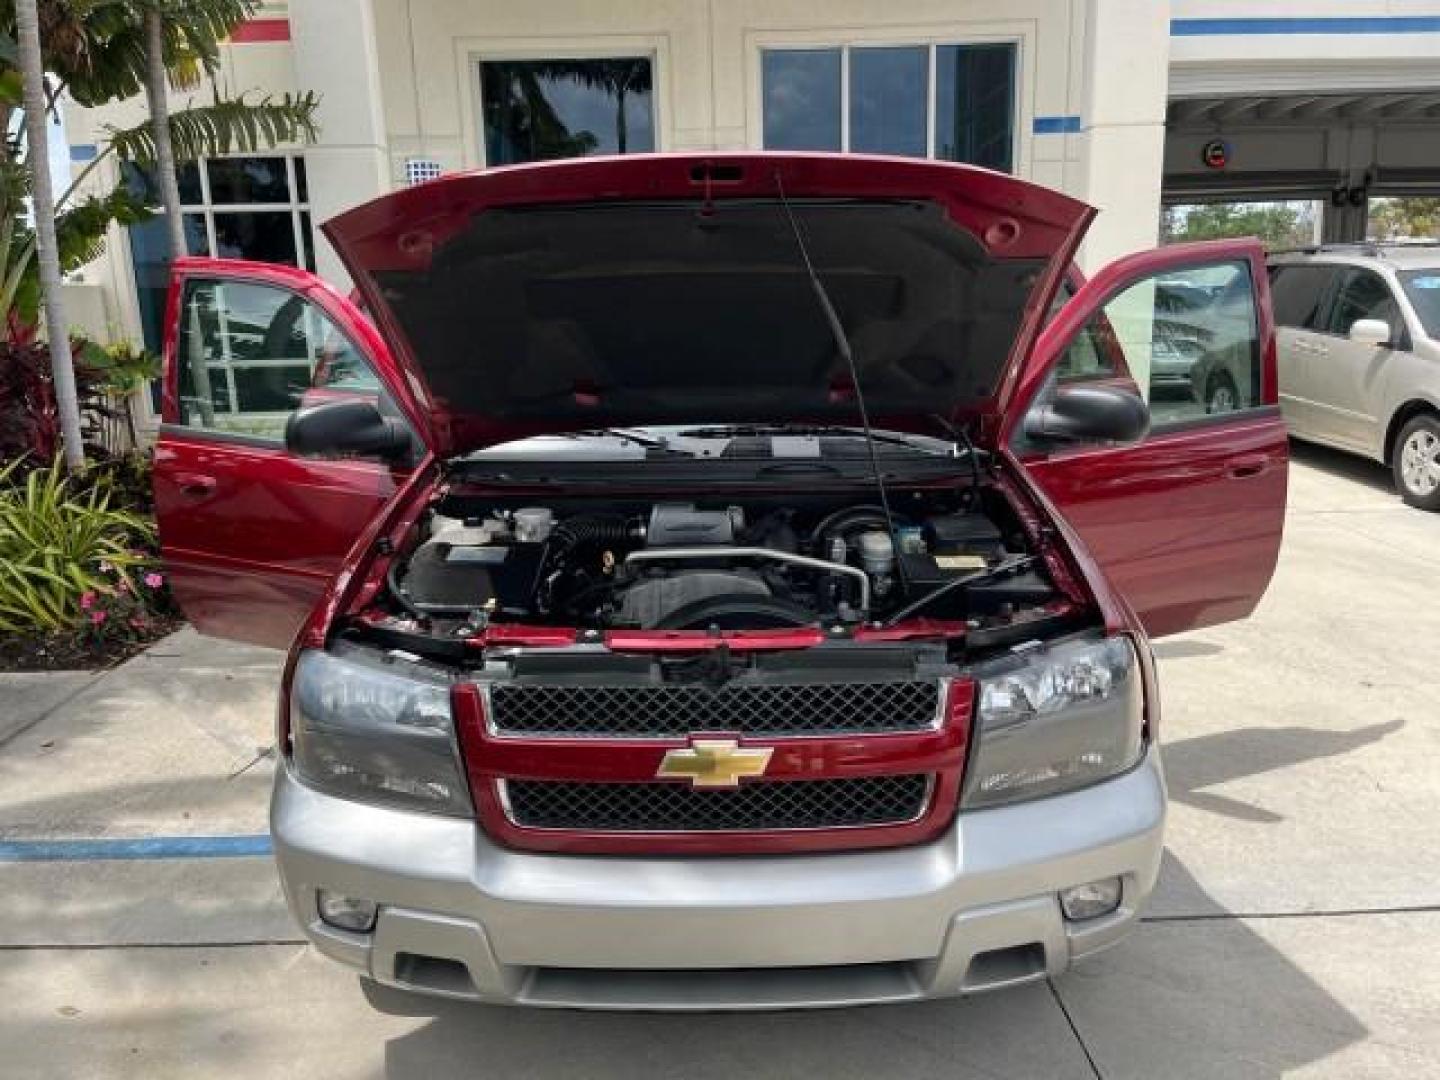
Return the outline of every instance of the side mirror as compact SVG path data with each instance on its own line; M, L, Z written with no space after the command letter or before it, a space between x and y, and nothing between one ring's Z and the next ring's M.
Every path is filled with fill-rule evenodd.
M1385 321L1376 319L1359 319L1352 324L1349 331L1349 339L1358 344L1373 348L1391 347L1392 334L1391 327Z
M394 460L403 459L410 453L412 437L401 419L383 416L373 400L358 399L352 400L333 400L302 407L292 414L286 426L285 443L288 452L304 457L362 456Z
M1024 432L1033 441L1057 443L1088 442L1131 443L1141 440L1150 430L1150 415L1148 406L1136 390L1111 384L1078 383L1058 385L1031 409L1025 420Z

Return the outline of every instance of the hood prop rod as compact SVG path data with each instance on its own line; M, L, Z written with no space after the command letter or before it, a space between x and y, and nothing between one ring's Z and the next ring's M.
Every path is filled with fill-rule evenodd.
M902 595L909 595L909 585L886 486L879 462L865 398L851 344L829 294L814 266L802 231L784 190L781 174L778 168L774 174L777 195L787 219L806 273L812 286L820 309L829 327L838 352L847 364L865 437L869 461L895 557L894 564Z

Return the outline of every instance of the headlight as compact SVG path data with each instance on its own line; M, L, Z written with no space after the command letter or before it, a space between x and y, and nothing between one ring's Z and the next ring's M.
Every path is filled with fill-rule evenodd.
M1119 774L1134 765L1142 753L1143 691L1136 655L1128 637L1090 638L1022 654L982 670L971 757L962 803L967 808L985 807L1060 793Z
M347 798L445 814L468 815L472 812L467 788L459 764L451 714L449 682L429 670L402 664L398 670L379 661L315 650L303 653L297 662L290 694L290 719L294 767L300 778L313 787Z

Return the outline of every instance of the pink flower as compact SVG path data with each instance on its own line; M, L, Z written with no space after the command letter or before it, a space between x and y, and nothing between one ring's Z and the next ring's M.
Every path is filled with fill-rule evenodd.
M108 614L103 610L96 610L91 612L90 616L90 620L93 625L98 626L105 622Z
M135 629L143 629L146 625L146 620L139 617L133 617L128 620L130 626Z
M128 581L123 578L119 578L116 583L120 592L125 593L130 592L131 587Z
M99 564L99 570L104 573L110 573L114 571L113 565L107 561L102 560Z
M80 605L83 610L89 610L94 604L96 600L96 593L92 590L86 590L80 597Z
M145 585L152 589L157 589L161 587L164 581L163 575L157 572L150 572L145 575L143 579Z

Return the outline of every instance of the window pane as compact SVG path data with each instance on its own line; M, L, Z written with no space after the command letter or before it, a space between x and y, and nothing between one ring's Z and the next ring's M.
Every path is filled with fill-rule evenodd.
M1367 270L1357 269L1349 272L1336 298L1329 321L1331 333L1347 336L1354 322L1363 319L1381 320L1394 328L1404 327L1397 304L1389 286L1379 275Z
M546 60L484 63L480 64L486 161L492 165L610 153L645 152L654 150L651 61L645 57L589 60Z
M122 162L120 167L122 184L133 194L144 200L148 205L159 206L162 200L153 169L133 162ZM199 205L203 202L198 164L194 162L180 163L177 169L177 180L181 205Z
M300 405L313 386L323 389L377 393L380 386L367 361L321 311L299 296L282 289L242 282L194 281L187 288L182 308L178 350L181 423L189 426L280 440L289 414Z
M291 211L282 211L232 212L218 212L214 214L217 256L227 258L240 258L293 265L298 265Z
M938 158L969 163L1007 172L1012 169L1016 47L1007 45L939 46L936 51L935 119L935 153Z
M211 202L217 204L271 203L290 201L284 157L253 158L213 159L208 162Z
M308 181L304 156L295 156L294 161L294 169L297 193L297 202L308 203Z
M1339 270L1330 267L1292 264L1271 268L1272 304L1277 325L1303 329L1318 329L1321 302Z
M856 48L850 54L850 149L856 152L870 152L922 157L926 155L926 97L928 74L928 49L921 47L900 48Z
M837 49L819 50L767 50L762 54L763 142L766 149L837 151L841 149L841 52Z
M302 211L300 215L301 221L301 236L304 247L304 268L312 273L316 271L311 215L309 211Z
M1157 277L1143 279L1117 295L1087 325L1092 340L1101 350L1113 350L1133 378L1148 390L1154 427L1257 406L1261 401L1259 340L1248 263L1224 262L1166 271Z
M1440 270L1433 269L1401 272L1399 278L1427 335L1433 339L1440 340Z

